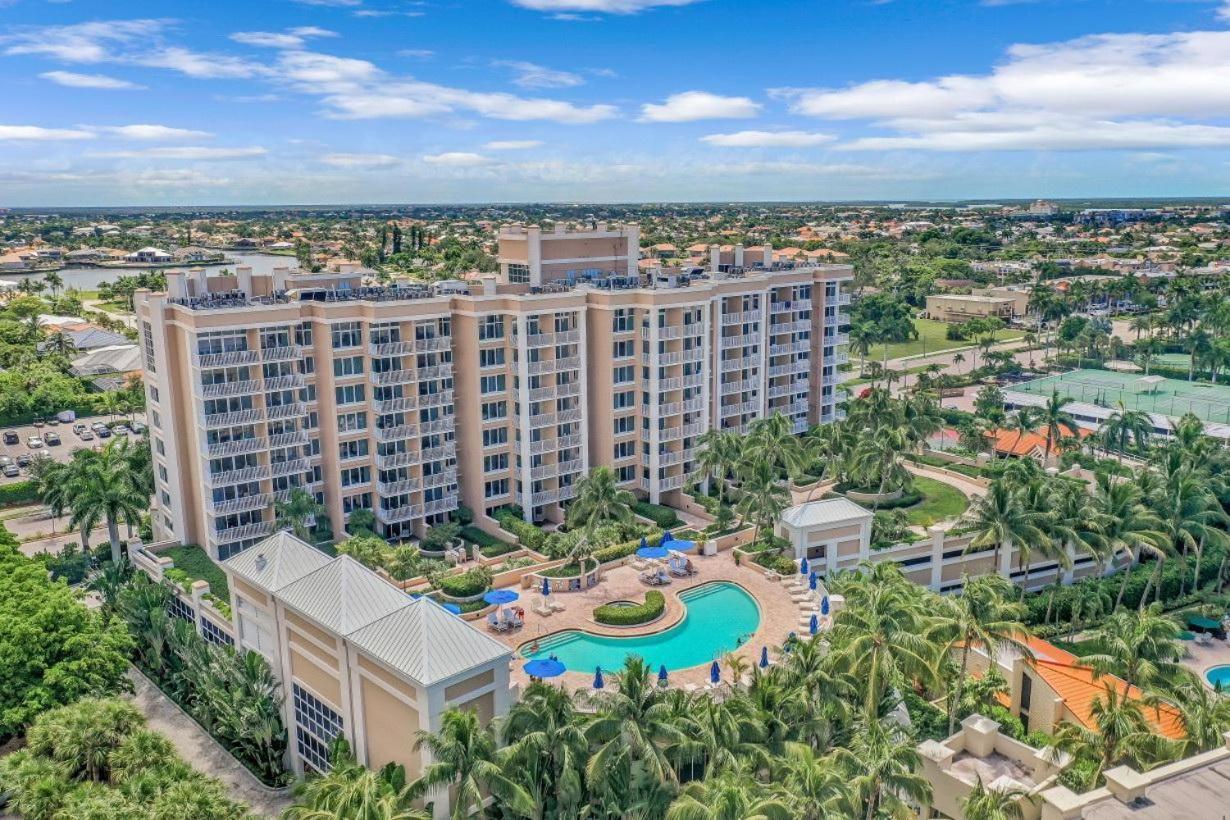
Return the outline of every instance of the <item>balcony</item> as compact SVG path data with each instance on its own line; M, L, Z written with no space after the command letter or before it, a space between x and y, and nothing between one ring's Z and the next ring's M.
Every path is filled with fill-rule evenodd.
M268 419L273 420L278 420L309 415L306 404L294 402L294 403L267 406L265 413Z
M758 310L750 310L741 312L727 313L722 316L721 322L722 326L759 322L763 317L762 311Z
M665 491L677 490L683 487L686 478L681 474L678 475L667 476L658 480L658 488L660 492Z
M422 490L422 482L417 478L408 478L390 482L377 482L377 491L379 495L388 497L406 494L417 491Z
M214 531L213 535L216 543L231 543L257 537L266 536L273 533L274 522L258 522Z
M759 357L750 356L738 358L722 360L721 367L721 372L725 373L745 370L759 365L760 361Z
M256 409L244 409L230 412L209 414L204 416L204 425L206 429L215 429L237 425L252 424L261 421L263 417L261 411Z
M532 506L537 507L558 502L560 499L560 494L558 490L548 490L532 494Z
M269 436L269 444L270 448L277 448L304 445L309 444L309 436L306 430L301 430L277 434Z
M453 431L455 428L454 420L450 417L446 417L423 422L418 425L421 434L426 435Z
M580 394L580 382L571 382L560 385L536 388L529 391L529 401L536 402L553 400L559 398L576 396Z
M257 364L260 360L259 352L250 350L242 351L229 351L217 353L201 354L196 355L197 363L200 368L210 368Z
M269 439L254 437L221 442L216 442L207 445L207 454L212 458L238 455L266 450L269 446Z
M439 499L427 502L423 506L423 511L424 515L434 515L434 514L451 512L457 509L459 504L459 500L457 494L452 494Z
M377 358L398 356L405 355L414 355L416 351L413 342L395 341L396 342L378 343L369 344L368 349L370 355Z
M377 508L375 512L378 520L385 524L393 524L420 518L424 516L424 506L420 504L418 505L407 505L392 509Z
M270 472L273 477L278 477L293 474L307 472L310 468L310 462L304 458L299 458L276 463L270 465Z
M456 444L452 442L440 446L422 449L420 453L420 462L427 462L455 458L456 454Z
M686 413L701 411L705 405L705 400L701 397L694 397L683 402L683 411Z
M408 452L403 453L396 453L385 455L376 455L376 462L378 469L385 470L393 469L410 466L420 463L421 459L419 453Z
M451 337L445 336L440 337L433 337L418 339L414 341L415 350L420 353L439 352L451 349L452 342Z
M669 442L679 440L683 437L682 429L681 425L659 429L658 434L659 441L664 442Z
M582 412L580 408L571 408L557 413L558 421L560 424L579 422L582 417Z
M758 390L761 383L759 378L752 378L754 379L738 380L729 382L725 382L720 385L720 394L724 396L736 393Z
M770 308L771 312L776 313L809 310L813 307L811 299L793 299L791 300L775 301L771 303Z
M720 406L720 415L724 417L749 413L757 413L760 407L760 403L754 400Z
M840 306L847 306L851 304L852 298L851 294L847 293L839 293L836 299L836 304Z
M306 382L303 376L299 374L287 374L283 375L264 379L263 387L265 391L276 391L292 389L296 389L305 386Z
M775 323L770 325L769 332L775 335L779 334L809 332L812 328L812 322L805 320L799 321Z
M809 372L811 363L807 360L799 360L786 364L771 366L768 374L771 378L786 375L792 375Z
M217 382L203 385L201 395L205 398L231 397L259 393L262 388L262 382L258 380Z
M430 475L425 475L422 480L423 489L430 489L436 487L453 485L457 483L458 475L456 469L451 469Z
M270 478L270 471L267 466L257 465L249 467L218 473L213 473L205 475L205 484L212 488L227 486L242 483L248 483Z
M705 375L701 373L692 374L683 376L683 387L688 388L701 387L705 382Z
M529 416L529 424L531 429L541 428L556 425L557 418L555 413L541 413Z
M658 462L659 466L671 466L682 462L682 451L666 451L658 453Z
M800 392L808 391L809 387L808 383L805 381L801 383L798 382L784 385L772 386L767 392L768 397L772 399L790 395Z
M810 342L802 341L798 341L785 344L771 345L768 352L772 356L788 355L798 353L808 353L811 349Z
M677 415L683 412L682 402L670 402L658 406L659 416L670 416Z
M418 425L397 425L397 426L385 428L376 428L376 439L381 442L390 442L405 439L415 438L418 434Z
M392 413L413 411L418 407L419 403L417 397L398 397L390 399L374 401L373 406L377 414L383 415Z
M829 366L835 366L845 364L849 362L849 356L848 352L842 351L829 356L825 356L823 360L824 365Z
M226 515L266 508L273 503L273 495L268 493L260 493L237 498L218 501L211 500L207 502L210 514L215 515Z
M438 379L448 379L454 376L453 366L450 362L438 365L418 368L418 379L422 381Z
M377 385L389 385L410 383L416 380L418 371L411 369L402 369L393 371L373 372L370 375L371 382Z
M559 449L569 449L581 446L581 435L576 433L564 436L557 437L556 441L558 445Z
M682 389L683 385L683 379L680 377L669 377L671 378L659 379L658 385L659 391L668 391Z
M794 420L792 427L792 432L796 433L796 434L804 432L809 429L810 425L809 421L805 418L799 418Z
M284 361L302 358L302 349L297 345L291 345L287 346L280 346L261 349L260 355L263 361L269 362Z

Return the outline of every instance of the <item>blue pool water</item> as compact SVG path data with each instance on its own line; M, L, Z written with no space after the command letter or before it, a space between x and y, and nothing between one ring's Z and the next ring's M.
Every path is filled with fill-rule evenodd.
M560 633L542 640L536 653L524 653L531 659L555 655L569 670L591 673L600 665L605 672L616 671L630 655L640 656L656 671L662 664L671 671L709 663L739 646L740 637L745 640L756 631L760 622L759 608L754 599L738 585L727 582L715 582L683 592L679 596L687 608L682 622L662 632L643 636L615 637L601 636L575 630Z
M1206 678L1210 684L1215 687L1220 686L1222 690L1230 693L1230 665L1221 665L1209 669L1206 673Z

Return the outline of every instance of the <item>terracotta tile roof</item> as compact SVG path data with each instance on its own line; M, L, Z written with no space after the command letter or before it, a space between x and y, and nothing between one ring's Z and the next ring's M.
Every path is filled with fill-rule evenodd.
M1043 430L1021 432L1015 430L1000 429L986 432L986 437L994 441L994 448L997 453L1019 456L1028 455L1036 450L1044 450L1046 445L1046 436ZM1090 435L1090 431L1079 429L1073 431L1065 425L1059 425L1063 438L1079 437L1083 438ZM1052 450L1058 453L1057 442L1052 441Z

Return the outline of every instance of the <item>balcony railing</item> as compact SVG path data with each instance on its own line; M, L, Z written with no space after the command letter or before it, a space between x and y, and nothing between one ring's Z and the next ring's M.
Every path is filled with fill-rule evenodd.
M212 383L203 385L202 394L203 398L233 397L243 395L259 393L262 388L262 380L243 380Z
M750 310L747 311L724 314L721 321L722 325L730 325L756 322L760 321L763 315L761 310Z
M739 380L722 383L720 387L720 395L729 395L730 394L756 390L760 388L760 379L754 377L753 379Z
M260 360L259 352L250 350L242 351L229 351L217 353L201 354L196 354L198 366L202 368L210 368L257 364Z
M261 411L257 409L244 409L230 412L209 414L204 416L204 425L206 429L215 429L237 425L250 424L261 421L263 417Z
M267 406L265 413L270 420L278 420L295 417L304 416L308 415L308 409L306 404L296 402L294 403Z
M556 413L541 413L539 414L531 415L529 419L529 426L534 429L556 425Z
M696 373L683 376L683 387L686 388L698 387L705 383L705 375L701 373Z
M273 503L273 495L268 493L260 493L237 498L218 501L208 501L210 513L214 515L226 515L260 509L267 507Z
M682 451L666 451L658 453L658 462L659 466L671 466L682 461Z
M376 515L378 520L385 524L393 524L424 517L424 506L420 504L415 505L406 505L393 509L376 508Z
M277 477L288 475L295 473L303 473L310 469L310 462L306 459L301 458L299 459L293 459L282 462L275 463L270 466L270 471L272 476Z
M269 444L270 448L277 448L304 445L309 443L309 436L307 431L302 430L292 432L276 434L269 437Z
M800 341L783 344L770 345L769 352L770 356L777 356L798 353L805 353L810 351L811 347L809 342Z
M272 534L274 526L274 522L258 522L214 531L214 538L217 543L230 543L256 537Z
M528 373L531 375L539 375L567 370L574 370L579 368L581 364L579 356L571 356L557 359L543 360L528 363Z
M270 470L268 466L258 465L244 468L217 473L213 473L205 475L205 483L211 487L220 487L243 483L247 483L270 478Z
M720 406L720 415L724 417L728 416L739 415L746 413L753 413L758 411L760 406L759 402L753 400Z
M237 455L261 451L269 448L269 439L256 437L208 444L207 453L212 458Z
M455 469L448 470L423 477L422 482L424 489L428 489L436 487L457 484L458 474Z
M424 515L431 515L439 513L451 512L457 509L460 501L455 493L426 503L423 506Z
M400 495L422 490L422 482L417 478L407 478L391 482L381 482L377 483L377 490L379 494L386 497Z
M409 383L415 381L417 376L418 371L411 369L391 370L393 371L371 372L370 379L375 385L388 385Z
M684 485L685 477L681 474L678 475L668 476L659 479L658 484L659 491L667 491L679 489Z
M846 306L851 304L852 298L850 293L838 293L836 300L836 304L840 306Z
M771 378L786 375L790 375L809 372L810 366L810 362L807 360L800 360L786 364L771 366L768 373Z
M418 436L418 427L415 425L397 425L397 426L385 428L376 428L376 439L381 442L390 442L405 439L410 439Z
M807 332L812 329L812 323L806 320L800 321L784 322L771 324L769 330L771 334L778 334Z
M723 360L721 366L722 373L744 370L757 365L760 363L759 357L750 357L745 357Z
M303 387L306 383L304 377L299 374L288 374L264 379L264 390L269 391L274 391L292 389Z
M740 334L738 335L725 336L721 337L720 348L723 350L747 346L756 344L760 341L758 336Z
M423 422L419 423L420 434L425 435L437 433L448 432L455 429L455 421L450 417L446 417Z
M302 356L302 349L297 345L263 348L260 354L262 359L267 362L284 361L301 358Z

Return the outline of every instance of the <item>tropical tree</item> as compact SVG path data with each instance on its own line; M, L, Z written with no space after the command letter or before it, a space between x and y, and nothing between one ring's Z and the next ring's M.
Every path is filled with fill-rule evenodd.
M778 413L769 417L756 420L751 424L746 444L747 455L751 460L767 463L775 472L792 478L802 473L806 465L806 452L799 439L794 433L792 419L782 414Z
M305 780L298 788L296 803L283 813L283 820L395 820L427 820L428 814L412 807L403 767L391 763L376 772L357 762L344 738L338 737L330 749L330 769L326 774Z
M712 479L717 481L719 499L725 499L727 479L737 471L743 460L743 440L736 432L710 429L697 438L696 470L707 481Z
M1070 435L1075 435L1078 428L1076 421L1066 407L1072 401L1071 397L1059 395L1058 389L1054 389L1051 395L1040 410L1039 419L1045 431L1047 458L1052 452L1054 443Z
M599 465L577 483L575 496L567 510L567 519L570 528L592 532L596 527L609 522L625 522L631 520L635 498L629 491L619 488L617 476L611 468Z
M1125 695L1108 681L1102 694L1094 699L1091 706L1092 728L1075 722L1064 721L1055 732L1055 749L1072 754L1077 761L1089 761L1090 766L1072 766L1073 776L1081 777L1081 791L1096 787L1106 769L1118 765L1130 765L1139 770L1172 756L1177 750L1173 744L1154 732L1146 719L1141 702Z
M1128 409L1124 403L1120 400L1115 411L1102 423L1099 433L1104 446L1107 450L1116 449L1122 454L1126 453L1127 445L1131 442L1138 448L1145 448L1153 431L1153 422L1145 411Z
M119 531L119 521L136 522L142 510L148 507L148 497L135 482L127 451L111 441L100 452L80 450L75 454L65 477L64 498L70 511L70 526L79 527L84 534L90 532L101 522L105 522L111 549L112 563L122 560Z
M1022 801L1029 799L1029 795L1025 790L1008 787L1000 788L988 788L979 776L971 791L960 800L964 820L1021 820L1024 816Z
M522 699L513 706L500 726L506 748L501 752L500 765L533 798L536 810L533 816L540 819L574 815L585 802L584 775L588 752L583 715L576 710L572 697L566 689L534 681L527 688Z
M415 751L427 751L431 758L421 777L408 787L408 795L415 798L423 797L434 789L447 787L452 792L453 820L488 816L484 800L485 793L493 795L518 814L533 816L535 803L527 791L507 775L498 763L495 737L490 729L483 728L476 713L470 710L449 709L441 717L439 732L419 731L414 746Z
M740 515L754 524L754 540L758 542L763 530L771 530L783 510L788 506L790 499L789 493L768 463L762 461L754 464L743 476L736 508Z
M1027 507L1022 501L1021 491L1011 487L1004 478L992 482L986 493L975 506L970 520L975 533L967 549L967 553L994 547L994 563L997 572L1002 569L1001 554L1011 555L1014 543L1019 544L1041 543L1046 540L1046 534L1040 526L1043 522L1043 514Z
M855 732L849 748L838 749L834 754L837 761L845 770L855 793L859 795L865 820L872 820L879 815L902 816L909 812L910 803L918 804L928 801L931 796L931 787L926 778L919 773L921 761L915 741L892 721L868 721Z
M324 506L318 503L314 495L300 487L293 487L285 499L277 499L274 504L276 525L279 529L290 530L299 539L309 543L313 541L313 527L317 518L326 512Z
M718 776L690 783L669 807L665 815L666 820L751 820L790 820L796 816L785 801L771 794L748 773L725 772Z
M1155 605L1139 611L1123 610L1113 613L1095 630L1092 640L1099 652L1084 659L1100 674L1113 674L1142 689L1152 689L1174 679L1181 668L1178 663L1185 653L1178 639L1179 630L1174 621L1161 614L1160 607Z

